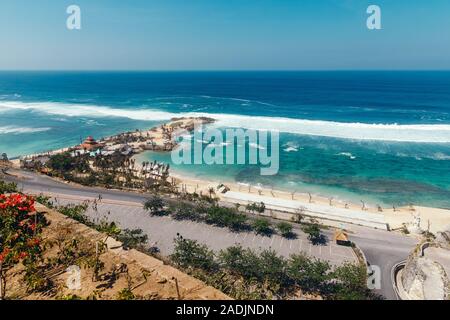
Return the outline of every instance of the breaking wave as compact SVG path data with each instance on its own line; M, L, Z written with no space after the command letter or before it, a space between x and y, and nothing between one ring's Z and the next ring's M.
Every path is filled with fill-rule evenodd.
M4 126L0 127L0 134L20 134L31 133L42 132L47 131L52 129L50 128L37 128L23 127L7 126Z
M450 143L450 125L442 124L437 125L431 124L414 124L410 125L388 124L351 123L328 121L258 116L190 112L186 113L174 113L151 109L123 109L104 106L57 103L52 102L46 103L28 103L13 101L0 101L0 112L10 110L25 110L69 117L121 117L135 120L156 121L168 120L174 117L189 116L205 116L217 119L216 126L242 128L258 130L277 130L281 132L315 136L330 137L346 139L387 141L433 143Z

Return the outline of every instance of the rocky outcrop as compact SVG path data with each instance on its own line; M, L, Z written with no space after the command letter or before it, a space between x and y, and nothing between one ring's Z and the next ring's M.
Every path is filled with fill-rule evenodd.
M446 249L434 247L423 246L410 255L401 275L401 282L404 292L409 300L450 300L450 288L449 279L444 267L435 258L436 251L443 250L447 251ZM450 254L450 251L443 254Z

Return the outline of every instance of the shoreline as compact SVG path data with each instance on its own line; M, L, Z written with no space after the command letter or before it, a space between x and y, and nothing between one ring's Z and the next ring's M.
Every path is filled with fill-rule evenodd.
M301 192L292 192L247 184L228 181L220 181L212 177L208 179L193 177L177 172L171 172L170 177L176 179L178 184L183 185L186 191L208 194L210 188L214 188L216 195L223 200L223 195L217 189L219 184L225 185L229 190L243 195L250 194L263 197L269 197L282 200L295 201L301 205L314 204L353 211L362 211L370 213L383 215L393 231L406 225L414 225L418 214L421 220L420 226L422 230L428 230L432 232L436 232L450 227L450 210L423 206L406 206L395 208L378 208L368 203L360 204L340 198L334 195L326 196ZM189 118L174 118L169 121L147 130L140 130L124 132L100 139L99 143L112 148L118 145L118 140L124 136L130 136L137 140L127 144L133 149L132 159L148 151L170 152L175 149L178 145L172 141L172 137L177 135L181 130L190 131L197 121L207 125L217 120L210 118ZM35 157L45 156L77 150L74 146L37 154L24 156L20 159L29 159ZM20 167L20 160L16 159L11 162Z

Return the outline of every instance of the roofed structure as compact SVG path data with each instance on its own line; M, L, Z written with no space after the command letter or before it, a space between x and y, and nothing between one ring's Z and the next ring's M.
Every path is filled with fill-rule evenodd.
M94 151L103 147L103 145L102 144L97 142L92 136L88 136L84 141L84 142L77 147L80 149L81 149L89 151Z

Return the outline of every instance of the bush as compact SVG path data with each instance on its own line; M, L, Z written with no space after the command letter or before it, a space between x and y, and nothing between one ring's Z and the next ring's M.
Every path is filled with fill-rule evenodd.
M117 300L135 300L136 298L136 297L133 292L129 289L127 288L125 288L120 291L119 292L117 296Z
M1 180L0 181L0 194L10 193L14 193L18 192L17 188L17 184L15 183L8 183Z
M266 208L264 203L262 202L260 203L255 203L247 204L246 206L246 210L251 212L264 213L264 212Z
M254 220L252 226L254 230L257 234L267 235L270 236L273 232L269 220L268 220L264 218L259 218Z
M88 207L88 205L84 203L85 204L78 205L70 204L65 206L61 206L57 208L58 211L64 215L77 221L83 224L89 224L89 220L85 213Z
M273 291L277 292L278 290L287 285L289 281L287 273L287 262L284 258L277 255L275 251L271 250L263 250L260 255L260 260L259 265L261 274L265 282L268 282Z
M137 249L141 248L146 244L148 240L148 235L144 234L142 229L136 229L132 230L128 229L125 229L116 237L118 241L122 242L124 250L125 249L133 248L137 248Z
M246 228L247 217L245 215L238 213L235 209L217 206L213 206L208 208L206 214L206 222L222 227L227 227L233 230L241 230Z
M171 215L175 220L189 220L196 221L200 220L200 214L197 212L196 207L190 204L184 202L180 202L175 205L170 207Z
M286 222L279 222L276 227L282 236L287 238L292 237L293 234L292 233L293 228L291 224Z
M370 292L367 287L367 268L363 265L359 265L346 262L342 265L336 268L333 274L333 278L337 280L334 284L334 289L332 295L332 299L345 300L361 300L366 299L371 296Z
M175 244L174 252L171 256L171 259L179 266L184 268L188 268L201 269L207 271L211 271L216 270L217 266L214 259L214 253L208 249L206 245L199 244L197 241L193 240L185 239L180 236L176 236L178 237L174 240Z
M62 154L57 154L50 157L49 161L47 162L47 166L52 169L59 172L66 172L74 170L76 168L76 164L75 163L74 158L71 157L70 153L60 153Z
M324 235L321 234L321 230L319 224L315 223L311 223L313 224L308 224L303 227L302 230L306 233L308 234L308 238L311 242L311 243L315 245L324 243L325 239Z
M298 255L291 255L290 257L288 269L289 277L299 286L305 291L315 293L322 293L327 286L328 281L331 279L331 267L328 262L320 260L313 260L305 254L300 254Z
M260 263L258 255L249 249L244 249L240 246L233 246L219 252L219 257L218 257L220 265L225 269L233 273L241 276L248 280L255 278L257 278L261 275L259 271L260 267Z
M165 202L162 198L157 195L152 195L144 204L144 209L151 212L149 213L152 215L160 215L164 214L163 210L165 206Z

